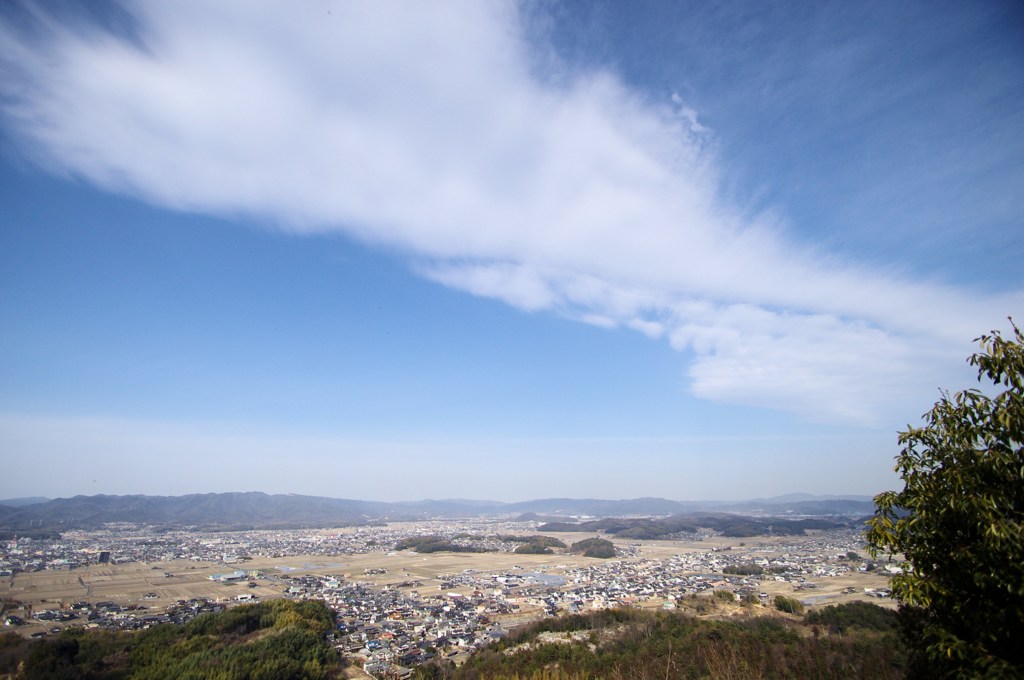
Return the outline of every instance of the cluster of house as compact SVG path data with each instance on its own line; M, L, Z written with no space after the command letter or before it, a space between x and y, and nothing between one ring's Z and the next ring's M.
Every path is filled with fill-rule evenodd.
M796 590L815 586L811 579L823 579L866 567L850 558L851 547L861 548L858 536L840 534L809 539L789 545L768 544L741 550L681 554L662 559L596 561L584 567L572 568L560 564L540 572L520 568L494 572L475 570L437 576L440 584L436 591L425 592L419 580L381 585L360 581L350 583L339 577L293 576L287 592L292 597L323 599L337 612L338 628L335 642L340 652L363 661L364 670L377 676L402 677L414 666L440 655L457 656L487 644L514 626L547 615L591 609L646 604L658 598L670 609L677 600L707 591L725 589L741 597L752 593L764 601L768 595L760 590L765 579L787 582ZM766 572L761 575L725 574L727 567L752 564L760 565Z
M539 605L564 579L546 580L543 574L524 572L492 574L470 570L457 574L438 575L440 584L434 592L424 592L422 582L416 579L382 586L363 581L347 582L340 577L284 576L292 585L286 589L287 596L325 600L336 613L337 625L334 641L340 653L360 659L365 671L372 674L404 677L415 666L441 655L453 657L468 653L505 635L509 628L544 615ZM375 569L375 575L385 570Z
M585 608L601 608L632 605L658 598L663 599L669 609L678 599L714 590L728 590L738 598L753 594L763 600L767 597L760 589L765 579L792 583L795 590L813 586L810 578L817 576L831 576L850 571L847 565L835 564L826 569L820 569L821 562L802 564L789 555L767 558L734 553L709 552L680 555L655 560L619 561L590 565L566 571L570 586L551 596L553 607L575 612ZM756 565L765 571L761 575L727 573L728 567Z
M98 530L64 532L57 539L38 539L19 537L0 543L0 577L19 572L77 568L103 562L119 563L168 561L177 559L234 564L256 557L331 556L389 552L398 542L411 537L434 535L487 551L512 551L519 544L499 539L502 533L530 532L536 526L536 522L436 521L424 521L410 524L358 527L328 533L320 529L292 530L206 531L186 528L171 530L127 523L111 523Z
M186 559L198 562L236 563L253 556L330 555L380 551L383 547L367 546L365 541L331 541L329 545L324 542L322 531L276 531L212 532L188 530L159 531L143 526L128 525L93 531L70 531L62 534L59 539L36 539L21 537L0 544L0 577L19 571L33 571L75 568L107 561L112 563L153 562Z
M110 551L99 547L94 542L82 543L60 539L35 539L22 537L0 543L0 577L10 576L19 572L29 572L53 569L71 569L92 564L111 561Z
M179 600L174 606L154 612L142 604L119 605L111 601L89 602L80 602L58 609L36 609L26 606L21 609L22 616L8 613L2 618L5 626L17 627L27 623L24 617L55 624L47 631L35 631L30 636L37 638L61 632L62 626L74 625L111 630L136 630L167 623L183 624L204 613L223 611L228 605L206 598L195 598L188 600Z
M429 660L438 654L453 655L476 648L504 634L504 629L493 618L518 611L518 606L485 597L479 591L469 595L446 593L430 597L423 596L415 589L406 591L399 588L376 588L364 583L351 583L325 587L311 596L325 599L337 613L338 627L336 645L344 654L362 657L365 671L373 673L394 666L393 673L402 674L402 670Z

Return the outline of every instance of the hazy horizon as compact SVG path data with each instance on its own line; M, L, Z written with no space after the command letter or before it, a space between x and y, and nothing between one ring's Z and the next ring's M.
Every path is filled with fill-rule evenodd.
M674 502L721 502L728 503L737 502L789 500L799 499L804 500L866 500L874 497L870 494L817 494L799 491L770 496L764 496L737 498L666 498L653 496L610 498L593 498L562 496L512 499L504 501L488 498L455 497L386 499L372 498L354 498L338 496L320 496L287 492L272 494L256 489L231 492L203 492L204 494L251 493L274 495L317 497L364 502L399 503L442 502L492 503L510 505L539 501L560 500L593 500L617 502L650 499L666 500ZM31 499L42 499L46 501L78 497L107 496L132 496L177 497L203 494L75 494L51 497L38 495L30 495L0 499L0 506L7 501L19 501Z

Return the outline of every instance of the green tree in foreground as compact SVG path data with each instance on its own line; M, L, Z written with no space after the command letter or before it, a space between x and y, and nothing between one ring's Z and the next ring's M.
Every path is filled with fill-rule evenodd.
M204 614L183 625L160 625L141 631L110 631L67 628L58 636L29 642L13 650L0 650L0 669L23 667L17 678L66 680L75 678L148 680L152 679L277 680L324 680L342 676L342 662L324 635L334 627L334 613L321 601L270 600L265 602L239 606L217 614ZM7 657L4 651L18 652L17 656ZM0 640L7 646L9 638L0 636Z
M901 627L912 654L911 675L926 677L1024 677L1024 647L1019 636L1024 627L1024 382L1024 336L1014 324L1014 339L1004 339L997 331L979 338L982 350L967 361L1001 392L991 397L974 388L942 397L924 417L926 425L899 434L901 450L896 467L906 487L900 492L885 492L875 498L876 514L868 523L867 539L872 553L902 554L907 561L902 572L892 579L892 594L901 604Z

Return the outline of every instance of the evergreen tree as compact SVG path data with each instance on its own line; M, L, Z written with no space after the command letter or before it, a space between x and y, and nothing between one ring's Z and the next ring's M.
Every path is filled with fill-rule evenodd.
M979 338L982 349L967 360L978 369L979 381L990 381L998 393L991 397L976 388L944 395L925 416L924 427L910 427L899 435L901 450L896 467L905 485L902 491L879 494L866 537L872 553L902 554L906 560L903 571L892 579L892 595L902 603L901 622L905 640L913 652L911 674L923 677L1024 677L1024 648L1019 637L1024 627L1024 412L1024 337L1014 324L1014 339L1004 339L997 331Z

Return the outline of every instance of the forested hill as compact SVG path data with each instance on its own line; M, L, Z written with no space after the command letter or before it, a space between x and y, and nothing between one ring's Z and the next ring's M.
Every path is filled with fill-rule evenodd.
M11 507L0 504L0 529L22 533L95 528L115 521L158 525L239 528L291 528L354 525L377 521L490 516L514 517L526 513L569 519L580 516L603 517L653 517L713 511L748 515L857 517L871 514L873 507L870 500L845 497L817 498L799 495L778 501L770 499L739 502L714 502L676 501L654 498L618 500L572 499L546 499L509 503L457 499L390 503L288 494L270 495L258 492L197 494L181 496L103 495L61 498Z
M33 678L221 678L225 680L259 679L266 680L323 680L343 677L343 661L325 637L334 630L334 615L323 602L273 600L263 603L239 606L220 613L203 615L184 625L161 625L137 632L120 632L68 628L57 637L31 642L12 631L0 635L0 674L13 674L21 667L16 677Z
M837 518L804 518L798 519L776 518L758 518L726 513L696 513L665 518L607 518L577 522L549 522L537 527L540 532L602 532L624 538L650 540L677 534L695 533L702 529L711 529L732 537L743 537L763 535L804 535L807 529L830 529L852 524L859 524L859 520L850 521Z
M586 678L619 678L623 680L651 680L665 678L811 678L843 680L850 678L902 679L907 657L895 630L896 613L864 602L829 607L805 618L789 615L730 616L725 620L698 618L681 612L618 609L547 619L525 627L475 654L459 667L441 659L417 668L414 676L420 680L455 680L535 678L550 680L582 680Z
M7 508L0 516L0 525L10 530L22 530L95 528L111 522L124 522L176 526L224 527L297 527L358 524L388 514L388 504L297 495L270 495L256 492L241 493L197 494L181 496L112 496L104 495L61 498L19 508Z

